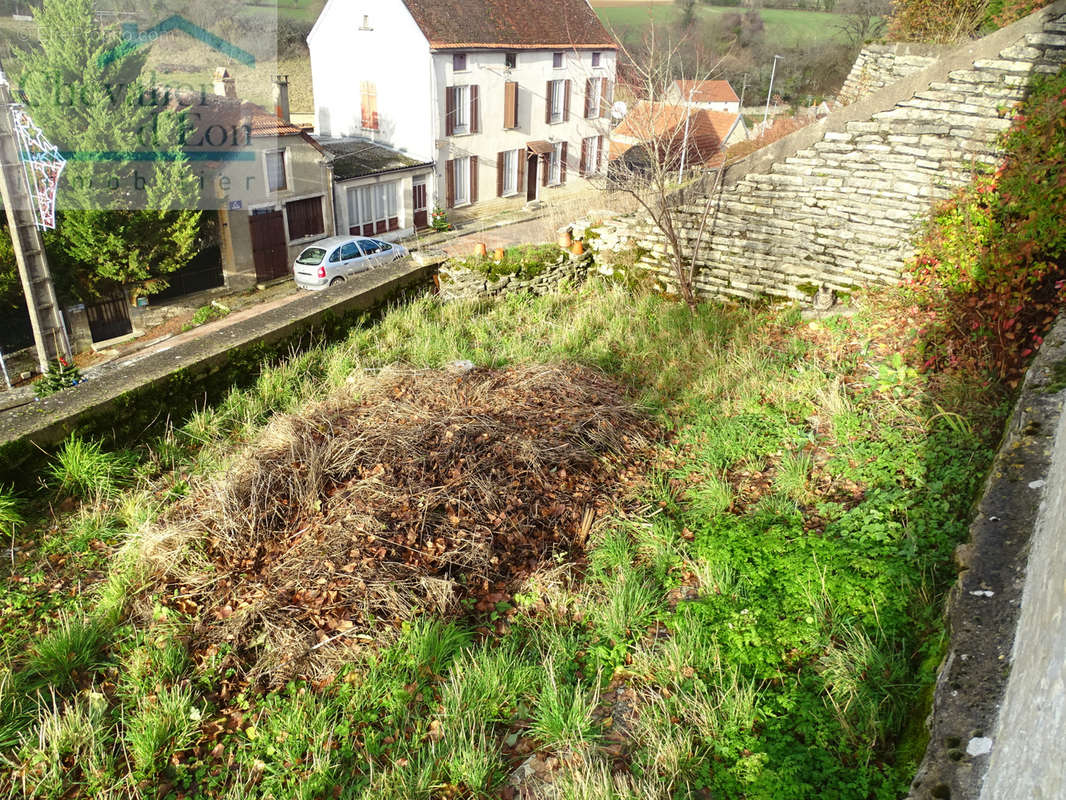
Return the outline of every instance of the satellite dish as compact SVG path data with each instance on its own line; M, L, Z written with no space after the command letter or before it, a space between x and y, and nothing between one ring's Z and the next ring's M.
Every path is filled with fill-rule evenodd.
M613 104L611 112L612 118L617 119L623 119L627 113L627 104L623 101L618 101Z

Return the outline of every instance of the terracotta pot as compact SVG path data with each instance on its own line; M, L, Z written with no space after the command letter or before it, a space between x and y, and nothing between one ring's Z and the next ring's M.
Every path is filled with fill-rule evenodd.
M499 247L494 250L494 260L501 263L504 258L505 254L504 248Z
M578 256L582 255L584 251L583 247L583 243L581 240L577 240L572 243L570 250L571 253Z
M474 255L483 257L487 255L487 248L485 242L477 242Z
M558 241L559 246L564 249L569 249L573 241L570 231L568 230L563 233L559 234Z

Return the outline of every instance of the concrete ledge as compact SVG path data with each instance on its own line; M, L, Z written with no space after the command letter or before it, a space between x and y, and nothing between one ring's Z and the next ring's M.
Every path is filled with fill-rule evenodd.
M180 372L185 377L202 376L220 370L236 355L250 351L253 347L272 345L300 334L327 320L340 316L374 309L405 288L426 283L436 270L436 264L416 264L408 258L387 266L365 272L330 290L308 294L288 304L226 327L208 336L158 351L127 363L101 380L88 382L18 410L12 410L0 418L0 448L14 443L45 448L56 445L78 427L130 404L136 395L162 384ZM157 412L160 419L166 418L171 410L163 403ZM16 466L6 462L2 468L9 470Z
M997 722L1012 669L1033 670L1034 664L1012 664L1012 652L1024 643L1015 639L1023 593L1056 596L1062 605L1063 577L1045 586L1026 582L1027 561L1049 483L1053 451L1066 449L1066 441L1057 442L1064 421L1062 412L1066 388L1066 317L1061 317L1045 340L1027 375L973 521L970 542L959 546L956 556L962 571L950 594L946 614L951 639L938 678L928 727L931 739L908 796L912 800L975 800L991 796L982 791ZM1048 738L1056 755L1045 768L1063 770L1061 738L1065 731L1027 729L1028 739ZM1017 793L995 794L996 799L1063 796L1059 794L1029 793L1013 782ZM1049 622L1046 635L1061 635L1062 620ZM1061 538L1061 529L1051 534ZM1031 630L1027 644L1033 644Z
M1041 33L1046 20L1066 13L1066 0L1058 0L1050 5L983 38L965 43L942 54L937 63L836 111L823 119L784 137L777 141L726 167L722 182L727 186L731 186L748 174L769 172L774 164L812 146L830 132L843 132L848 122L869 120L876 113L887 111L928 87L930 83L944 81L952 71L970 68L976 59L995 57L1001 51L1029 33Z

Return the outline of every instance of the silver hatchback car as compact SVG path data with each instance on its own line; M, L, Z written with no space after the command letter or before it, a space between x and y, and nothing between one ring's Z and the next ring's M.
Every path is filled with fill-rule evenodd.
M369 237L335 236L320 241L304 249L296 259L293 268L295 282L299 287L312 290L319 290L342 282L348 277L376 266L394 261L409 254L404 246Z

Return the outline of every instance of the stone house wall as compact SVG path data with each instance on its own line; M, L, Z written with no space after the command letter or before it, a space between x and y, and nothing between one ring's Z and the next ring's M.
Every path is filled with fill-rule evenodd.
M1011 106L1022 98L1035 73L1056 73L1066 61L1066 0L1059 1L981 40L958 47L931 66L782 139L726 170L722 189L714 199L697 261L696 289L702 296L752 298L764 295L804 299L823 283L838 291L898 281L916 237L933 204L947 198L980 171L999 161L998 138L1010 126ZM590 245L595 252L637 249L641 266L653 272L668 290L672 281L667 241L646 217L638 215L611 220L600 227ZM706 204L705 198L691 198L678 208L683 241L692 248Z

